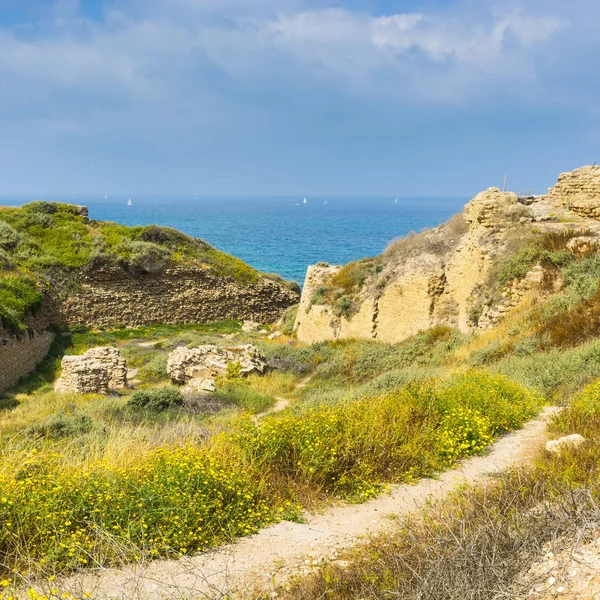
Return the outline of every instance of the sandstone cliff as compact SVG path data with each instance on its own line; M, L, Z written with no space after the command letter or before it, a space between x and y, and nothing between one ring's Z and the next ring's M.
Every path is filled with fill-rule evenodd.
M458 328L464 332L493 326L531 294L548 295L560 287L560 282L540 264L532 264L530 270L504 282L498 274L499 265L527 241L549 232L564 232L575 240L580 231L585 234L586 248L597 247L597 237L600 233L600 167L585 167L560 176L558 184L545 196L525 197L491 188L479 194L466 205L462 213L439 227L392 243L382 256L340 267L320 264L308 269L295 327L299 341L312 342L329 339L368 338L388 342L400 341L422 330L438 325ZM585 242L570 245L573 252Z

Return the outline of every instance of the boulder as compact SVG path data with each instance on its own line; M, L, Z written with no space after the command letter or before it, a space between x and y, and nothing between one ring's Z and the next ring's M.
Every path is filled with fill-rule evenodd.
M242 326L242 331L246 333L252 332L258 330L260 326L258 323L251 321L244 321L243 325Z
M251 345L243 345L230 348L223 348L213 345L206 345L193 348L178 347L169 354L167 365L167 373L175 383L184 384L193 379L212 379L226 373L228 364L240 363L240 375L247 376L252 373L261 375L265 373L267 366L266 359L258 349Z
M55 385L55 390L59 392L92 393L107 394L109 390L127 387L127 367L126 362L118 349L110 347L100 347L88 350L83 355L67 356L63 357L61 365L62 369L61 375Z
M579 434L567 435L556 440L551 440L546 443L546 451L555 454L560 454L566 450L571 449L577 449L586 441L584 437Z
M282 333L278 331L276 331L267 336L269 340L274 340L282 336Z
M578 256L583 257L597 252L600 244L598 238L589 236L578 236L570 239L566 246L568 250Z
M210 378L203 379L201 378L194 378L189 381L184 389L184 394L188 395L194 393L208 392L212 392L216 391L215 380Z

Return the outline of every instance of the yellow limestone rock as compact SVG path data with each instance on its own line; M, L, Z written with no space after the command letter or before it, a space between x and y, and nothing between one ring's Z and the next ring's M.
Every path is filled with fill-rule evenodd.
M548 198L556 208L566 209L588 219L600 220L600 166L595 165L582 167L571 172L563 173L559 176L557 185L549 189Z
M359 310L349 319L344 316L336 316L329 304L312 304L321 286L326 288L331 278L342 267L320 265L309 267L296 322L297 337L300 341L308 343L323 340L357 338L369 338L391 343L401 341L422 330L441 324L459 328L465 332L470 329L469 314L478 288L486 281L495 247L502 241L508 226L513 223L521 224L531 219L531 211L519 202L516 194L502 192L497 188L491 188L479 194L465 206L463 217L467 225L464 230L454 231L451 222L436 229L412 237L403 254L388 260L385 286L375 292L371 289L353 300L359 303Z

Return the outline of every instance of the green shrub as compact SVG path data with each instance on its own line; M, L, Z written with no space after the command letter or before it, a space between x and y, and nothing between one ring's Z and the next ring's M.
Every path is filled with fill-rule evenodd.
M529 240L515 252L507 256L500 262L495 279L498 285L505 286L513 280L524 278L532 267L539 264L549 269L558 269L563 268L576 261L575 256L565 248L568 240L579 234L554 234L550 233L537 239Z
M154 412L160 412L174 408L182 407L184 401L183 394L179 389L172 387L164 387L147 390L137 390L131 396L127 404L128 407L138 410L142 409Z
M540 408L541 398L501 376L474 371L455 376L440 386L422 383L378 397L298 409L293 412L265 417L258 424L249 418L241 420L231 438L256 463L259 470L272 473L275 478L284 478L352 499L364 499L374 495L382 481L404 481L430 474L458 458L479 452L498 434L519 426Z
M499 360L507 352L507 348L498 341L492 341L485 348L471 352L468 360L470 365L477 366L482 366L490 364Z
M28 204L23 207L26 212L33 214L52 215L58 212L61 205L57 203L53 203L44 201L36 201Z
M310 305L320 305L325 304L329 290L330 289L324 286L320 286L314 290L311 296L310 301Z
M225 378L229 380L239 380L241 377L241 364L238 362L231 362L227 364L225 374Z
M362 260L349 263L343 267L331 277L330 286L333 289L341 289L345 295L351 295L361 290L369 275L371 269L375 269L375 272L381 272L376 270L377 264L373 261L376 259L364 259Z
M131 254L128 260L128 264L132 269L148 273L156 273L161 271L169 264L171 257L170 251L166 248L162 247L150 242L136 241L132 241L130 245Z
M349 320L356 311L356 307L355 304L349 296L343 296L337 300L334 306L334 313L339 316L343 316Z
M259 478L240 465L225 465L203 449L186 447L156 449L134 467L120 468L100 462L85 466L68 466L54 453L23 453L16 457L11 469L0 469L0 487L2 494L0 505L0 573L10 570L31 570L46 563L55 571L121 563L124 559L139 560L141 553L150 557L178 557L230 541L234 537L255 533L259 527L275 521L285 510L278 501L266 502Z
M10 225L4 221L0 221L0 249L7 251L13 250L23 241L23 237Z
M439 405L443 412L448 413L457 408L463 408L476 411L489 420L489 426L491 433L495 435L518 428L530 418L537 413L543 404L543 397L539 394L529 392L519 384L505 377L491 374L486 371L471 371L466 374L453 376L441 386L438 398Z
M0 248L0 271L6 271L14 269L15 263L10 256L6 251Z
M51 417L41 424L32 426L29 430L29 434L34 437L44 437L54 439L59 439L79 436L90 432L94 427L94 423L88 415L84 414L70 414L67 412L62 412Z
M540 340L534 337L530 337L518 341L515 345L514 352L515 356L530 356L534 354L540 347Z
M42 302L42 295L31 280L23 276L15 275L6 275L0 278L0 318L2 325L10 331L17 334L21 333L25 328L23 320L25 316L36 310Z
M565 285L576 292L579 297L583 299L589 298L596 293L600 280L600 255L594 255L594 256L575 261L568 265L563 271L563 277Z
M292 335L294 332L294 327L299 306L298 304L290 307L286 309L280 320L280 330L283 334L288 335Z
M558 349L542 352L537 352L530 356L508 356L489 369L499 372L529 388L538 390L549 398L558 402L563 401L571 394L594 379L600 371L600 340L593 340L578 347L564 350Z

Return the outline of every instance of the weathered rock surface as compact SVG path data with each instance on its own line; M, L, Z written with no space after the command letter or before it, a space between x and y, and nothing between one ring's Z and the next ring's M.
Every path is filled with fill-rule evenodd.
M584 236L580 236L571 239L567 245L567 249L578 256L585 256L597 252L600 246L600 240L596 237Z
M494 326L529 297L542 299L559 290L562 284L560 276L544 271L541 265L534 266L523 279L510 281L501 292L501 298L494 297L490 303L485 295L494 267L520 239L535 233L587 230L571 240L568 250L583 256L600 248L600 204L600 167L586 167L560 176L558 185L545 196L522 196L492 188L479 193L465 207L460 220L452 219L442 226L405 239L392 254L385 252L381 259L382 272L351 297L353 309L350 315L338 310L331 299L314 304L314 298L324 298L319 288L328 288L341 267L318 264L308 268L295 325L298 339L306 343L339 338L369 338L391 343L400 341L439 324L466 331Z
M97 347L87 351L82 355L67 356L63 357L61 365L62 369L61 375L55 385L55 390L59 392L94 393L105 394L111 389L119 389L127 386L127 367L126 362L118 349L111 347Z
M52 321L59 325L72 325L77 324L95 327L135 326L157 324L203 323L221 321L229 319L267 323L275 322L288 307L298 303L300 295L282 283L260 276L256 281L245 283L196 267L181 267L168 269L156 274L141 274L134 277L129 273L116 267L107 268L78 274L78 292L66 298L48 298L47 310L52 313Z
M577 449L585 442L585 438L579 434L567 435L556 440L550 440L547 442L545 447L548 452L555 454L559 454L569 449Z
M184 394L189 395L187 394L206 392L212 392L216 391L216 387L215 380L211 378L194 378L190 379L184 389Z
M559 176L557 185L549 190L548 198L556 208L566 209L584 217L596 220L600 220L600 166L586 166L570 172L563 173Z
M167 373L175 383L186 384L191 380L198 380L202 381L211 380L218 376L226 373L228 364L240 363L240 376L247 376L254 373L260 375L264 374L267 368L267 360L258 349L251 345L242 345L229 348L223 348L213 345L205 345L194 348L178 347L170 353L167 364ZM193 386L202 386L199 381Z
M254 332L255 331L259 329L260 326L261 325L253 321L245 321L242 326L242 331L246 333Z

